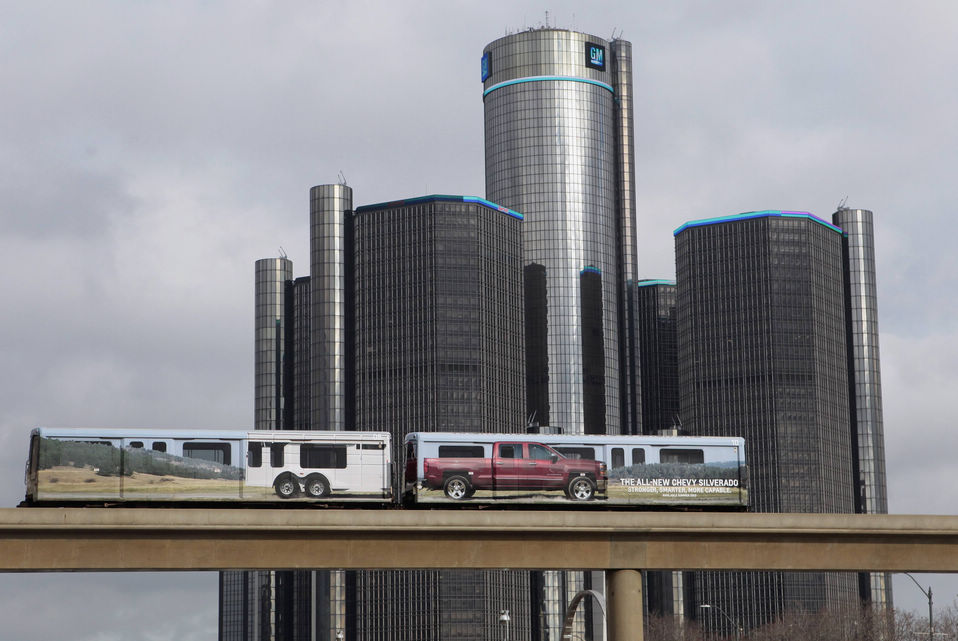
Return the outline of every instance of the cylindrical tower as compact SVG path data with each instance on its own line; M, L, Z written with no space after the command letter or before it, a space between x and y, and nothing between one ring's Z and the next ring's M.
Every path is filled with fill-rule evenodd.
M486 182L487 198L526 215L523 233L526 296L528 413L541 424L561 427L568 433L619 433L620 423L619 223L616 210L617 134L609 42L583 33L546 28L513 34L490 43L483 52Z
M833 223L845 232L844 256L846 307L852 418L857 471L856 512L872 514L887 514L887 490L884 447L875 256L872 211L860 209L840 208L833 216ZM891 607L891 582L888 573L862 573L861 597L879 607Z
M352 209L352 189L345 184L315 186L310 191L310 325L310 341L311 429L324 430L342 430L346 428L347 414L347 289L346 256L347 232L346 217Z
M618 237L620 280L620 320L621 432L628 434L642 434L642 402L638 327L638 260L636 226L636 212L632 72L632 47L629 41L616 39L611 42L612 82L615 95L616 216L618 223Z
M283 360L286 353L285 328L286 323L284 299L286 282L292 278L293 262L284 257L256 260L255 265L255 287L254 390L254 429L281 429L284 400Z

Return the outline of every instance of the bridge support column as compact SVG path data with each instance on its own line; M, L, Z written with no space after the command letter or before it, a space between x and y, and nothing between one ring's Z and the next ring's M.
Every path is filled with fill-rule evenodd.
M644 637L643 620L643 601L641 572L637 570L613 570L607 572L608 618L608 627L609 641L643 641Z

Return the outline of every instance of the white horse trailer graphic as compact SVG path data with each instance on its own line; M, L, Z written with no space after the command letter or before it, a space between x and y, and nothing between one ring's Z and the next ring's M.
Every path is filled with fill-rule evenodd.
M113 501L201 501L240 500L253 502L297 499L311 501L363 501L390 502L393 498L390 434L382 432L264 431L71 428L36 428L32 432L26 473L27 503Z

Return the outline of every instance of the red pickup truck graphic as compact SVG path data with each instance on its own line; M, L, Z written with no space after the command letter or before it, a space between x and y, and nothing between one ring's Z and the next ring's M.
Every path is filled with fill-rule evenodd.
M423 462L423 485L429 489L441 489L449 499L458 500L470 498L477 490L563 491L570 500L585 501L593 499L597 493L605 493L607 486L607 471L605 463L598 461L568 458L546 445L534 442L497 442L492 445L492 458L465 457L449 458L426 458Z

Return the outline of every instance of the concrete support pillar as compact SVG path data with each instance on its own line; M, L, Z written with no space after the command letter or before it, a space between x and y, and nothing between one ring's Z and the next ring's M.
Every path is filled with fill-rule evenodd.
M643 602L641 573L637 570L614 570L607 572L608 628L609 641L643 641L644 637L643 620Z

